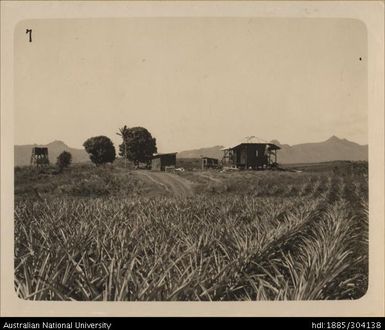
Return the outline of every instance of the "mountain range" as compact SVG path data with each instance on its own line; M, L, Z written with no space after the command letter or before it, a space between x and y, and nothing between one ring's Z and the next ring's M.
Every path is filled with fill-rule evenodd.
M278 162L282 164L299 163L310 163L331 161L340 160L350 160L354 161L361 160L368 160L368 145L360 145L354 142L334 136L325 141L316 143L306 143L293 145L283 144L276 140L269 141L271 143L276 144L281 148L278 152ZM190 158L209 157L221 159L223 154L223 146L217 146L213 147L197 149L193 150L183 151L177 154L177 157L182 158Z
M333 136L326 141L315 143L306 143L293 145L283 144L276 140L269 142L277 145L282 149L278 151L278 162L282 164L299 163L310 163L331 161L338 160L368 160L368 145L360 145L351 141ZM70 152L74 163L87 162L90 158L84 149L79 149L71 148L61 141L55 141L45 145L16 145L14 148L14 154L15 166L22 166L30 164L31 151L33 147L42 146L48 147L49 159L51 163L55 163L58 156L62 151L66 151ZM214 146L212 147L182 151L177 154L177 158L192 158L209 157L221 159L223 155L223 146Z

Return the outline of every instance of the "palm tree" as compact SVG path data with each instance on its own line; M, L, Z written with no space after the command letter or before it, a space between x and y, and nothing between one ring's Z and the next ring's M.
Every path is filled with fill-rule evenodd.
M122 128L120 128L118 133L115 133L118 135L122 137L124 145L124 156L123 154L125 161L125 167L127 167L127 137L129 129L126 125Z

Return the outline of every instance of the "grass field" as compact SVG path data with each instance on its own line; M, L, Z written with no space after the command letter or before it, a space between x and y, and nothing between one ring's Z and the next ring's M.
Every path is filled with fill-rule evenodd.
M289 171L227 172L209 171L187 171L173 175L191 183L191 194L178 196L171 190L164 190L164 184L143 180L141 176L120 166L97 168L87 165L77 165L58 175L54 169L39 170L26 167L15 169L15 288L20 298L34 300L101 300L160 301L171 300L182 301L295 300L356 299L365 294L368 283L368 176L367 163L355 162L335 162L320 164L291 166Z

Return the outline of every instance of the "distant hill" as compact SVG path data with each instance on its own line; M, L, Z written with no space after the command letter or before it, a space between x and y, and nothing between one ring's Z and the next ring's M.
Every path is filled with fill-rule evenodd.
M221 159L223 155L223 151L221 150L224 146L216 146L212 147L198 149L179 152L177 154L177 158L194 158L207 157Z
M299 144L291 146L286 144L278 144L281 148L278 153L278 157L279 163L307 163L340 160L349 160L353 161L364 160L368 161L368 145L360 145L345 139L341 139L335 136L333 136L324 142Z
M278 152L278 162L282 164L299 163L313 163L340 160L368 160L368 145L362 145L333 136L326 141L315 143L309 143L293 145L283 144L276 140L270 142L276 144L282 148ZM216 146L208 148L204 148L179 152L177 155L178 158L198 158L202 156L221 159L223 155L222 146Z
M34 147L48 147L49 162L52 164L56 163L56 160L59 154L64 151L70 152L72 156L72 161L75 163L85 162L89 161L89 156L85 150L72 148L67 146L64 142L60 141L55 141L46 145L32 144L34 145L18 145L14 146L14 154L15 166L20 166L29 165L33 146Z

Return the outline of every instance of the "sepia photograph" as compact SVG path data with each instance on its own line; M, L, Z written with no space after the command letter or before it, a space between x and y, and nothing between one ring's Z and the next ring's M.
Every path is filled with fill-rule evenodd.
M261 16L231 15L145 15L110 17L31 17L19 20L12 30L13 52L12 137L8 141L13 154L12 195L13 231L6 234L13 244L13 288L16 298L21 301L114 302L183 302L356 301L364 298L370 285L369 231L376 231L369 220L372 215L369 200L372 159L369 153L370 62L368 27L362 20L350 17Z

